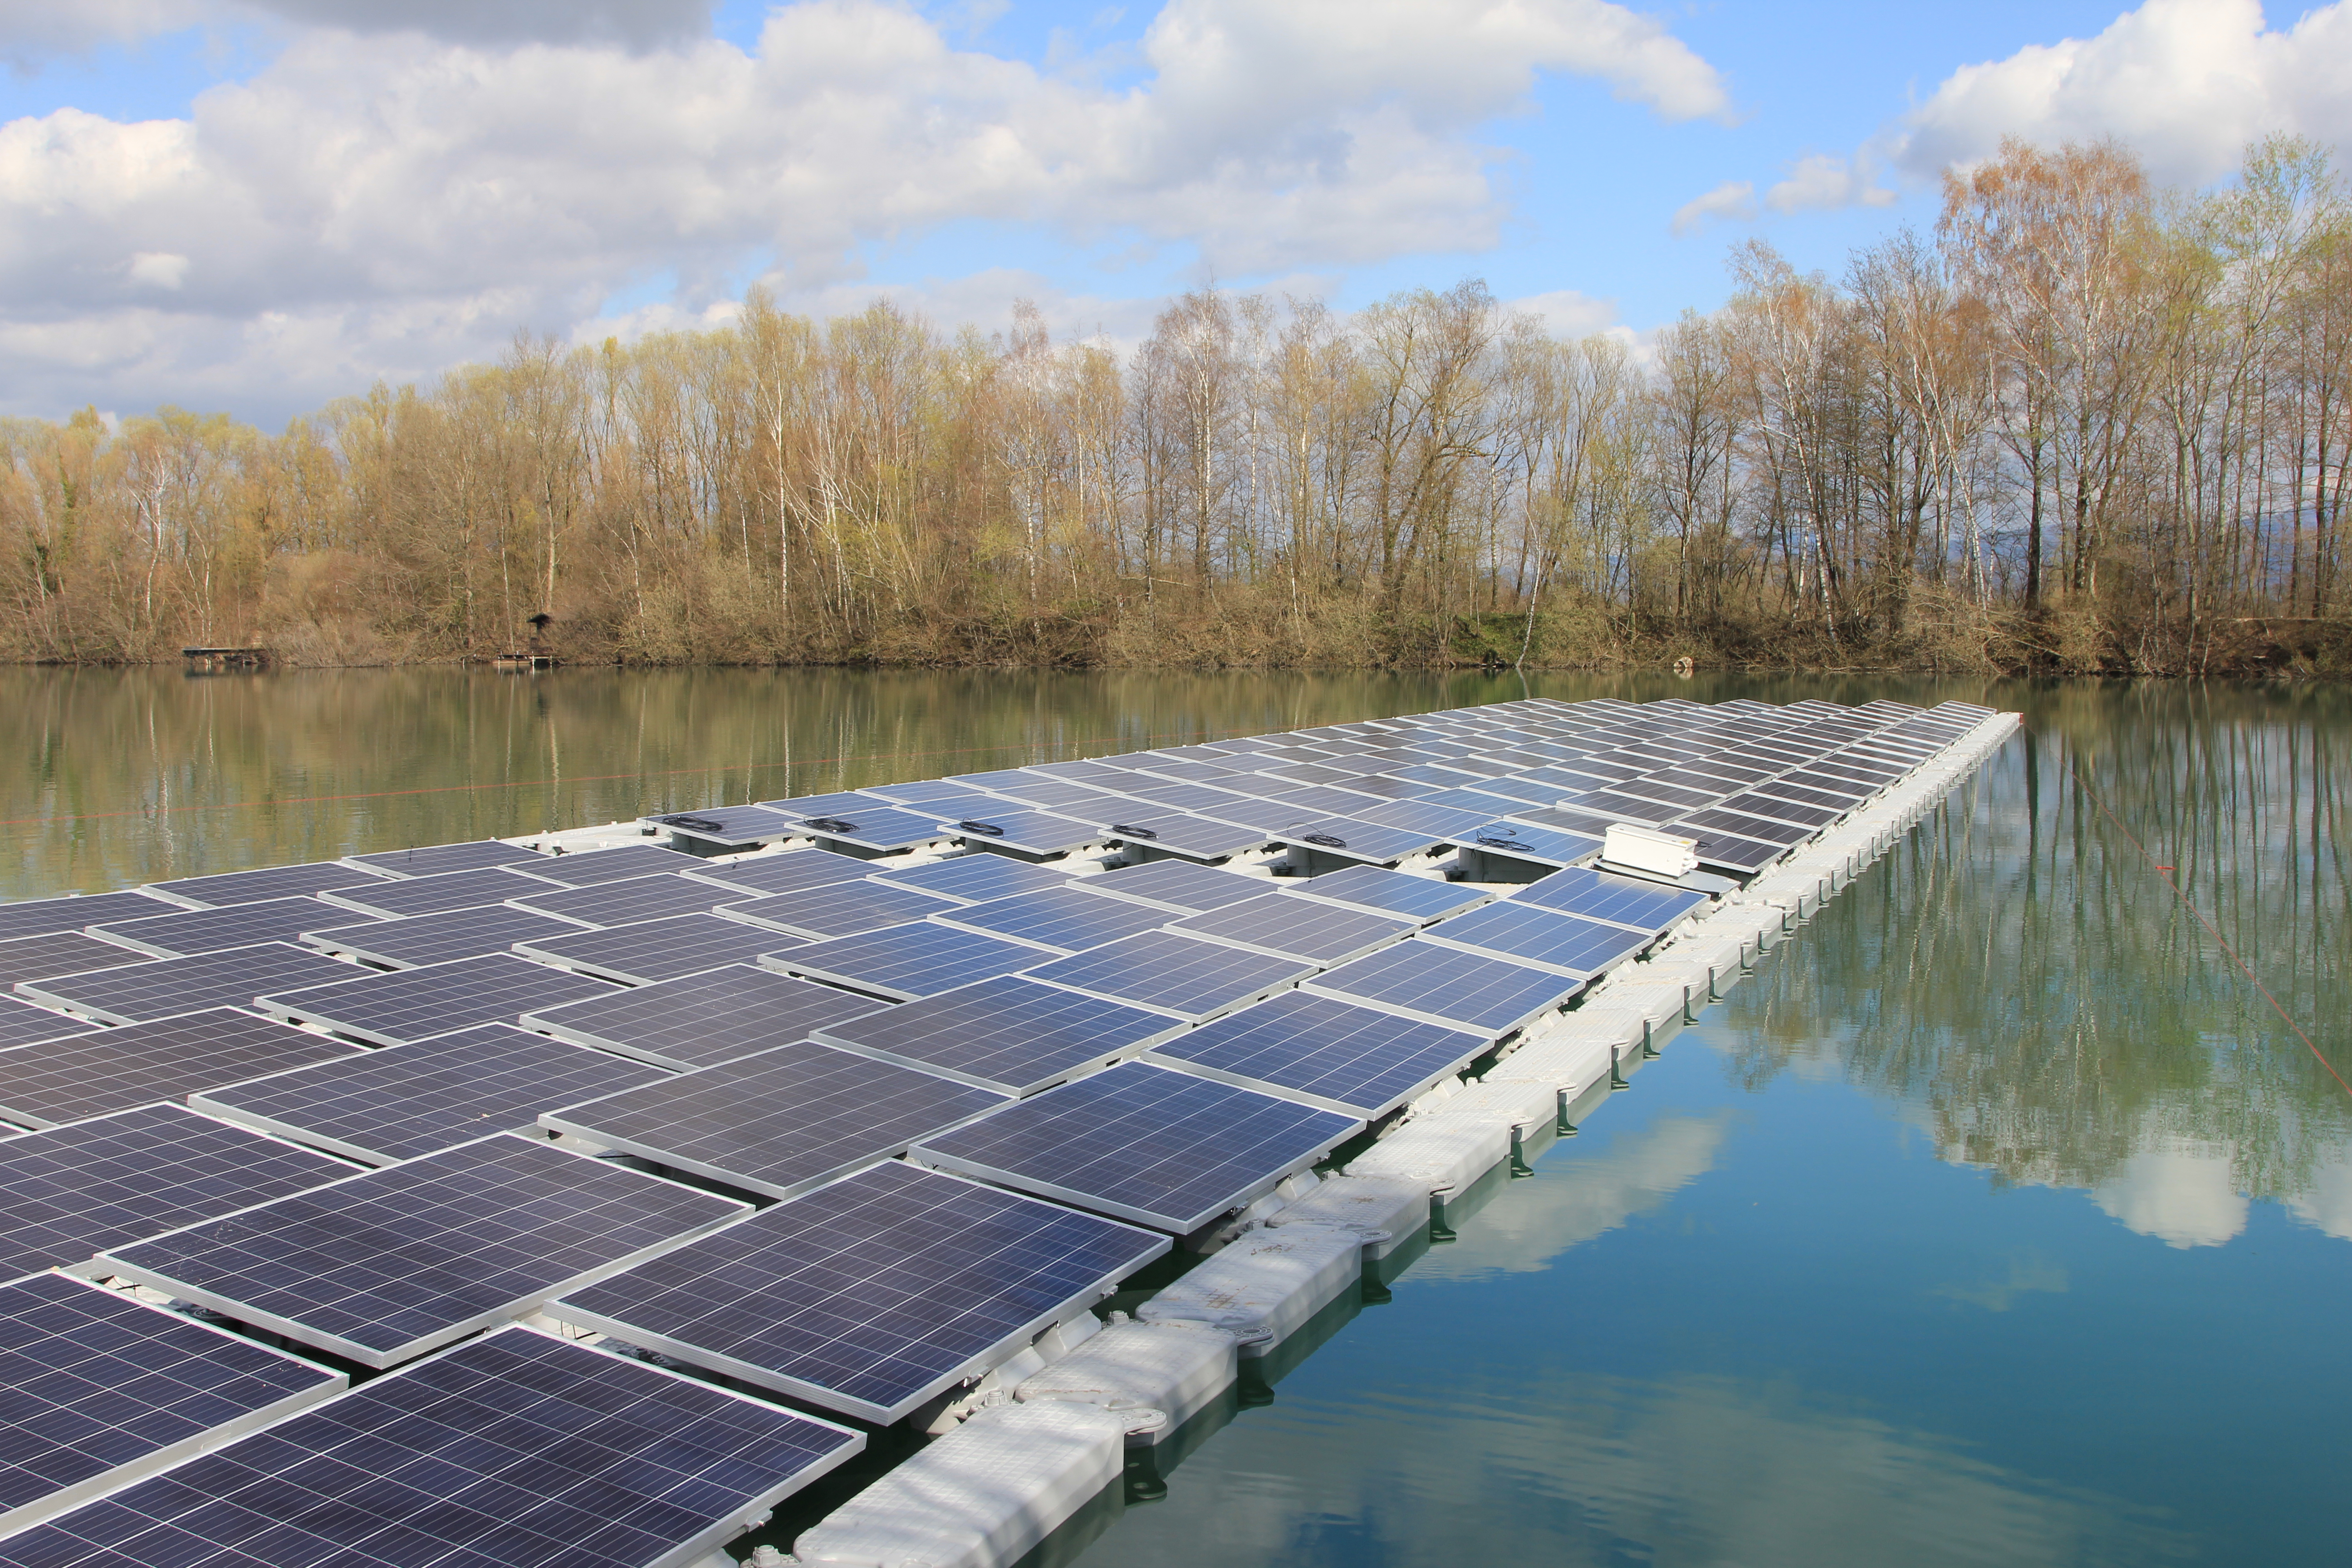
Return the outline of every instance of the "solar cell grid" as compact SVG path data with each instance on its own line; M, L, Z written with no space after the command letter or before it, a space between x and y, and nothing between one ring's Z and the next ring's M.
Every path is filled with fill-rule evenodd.
M0 1139L0 1281L84 1261L104 1248L320 1184L351 1173L347 1163L172 1106L152 1106Z
M856 936L825 940L762 957L761 965L791 974L804 976L896 1001L929 995L991 976L1019 972L1052 957L1039 948L923 920Z
M383 875L410 878L508 865L523 865L550 858L534 851L492 839L414 847L344 857L346 862Z
M957 907L933 916L934 920L1005 939L1031 943L1055 953L1076 953L1158 928L1167 921L1167 911L1121 899L1100 896L1077 886L1018 895L980 905Z
M1563 1005L1582 989L1583 982L1549 971L1450 948L1418 939L1391 946L1311 978L1301 988L1404 1014L1496 1038Z
M513 1020L522 1014L609 994L614 987L600 980L499 953L392 973L374 973L334 984L267 993L256 1000L261 1011L294 1022L308 1022L355 1037L384 1044L399 1044L485 1023Z
M763 953L799 945L802 940L767 927L750 925L714 914L694 913L639 923L583 931L574 928L516 943L517 953L623 984L640 986L737 964L752 964Z
M970 805L968 797L959 800L937 800L904 808L874 805L835 810L797 820L796 831L810 835L827 844L844 844L881 853L893 852L952 837L940 826L940 816L960 805Z
M721 862L702 862L683 873L695 879L740 890L738 897L771 896L861 879L874 873L873 862L818 848L796 848Z
M693 855L648 844L635 844L609 848L541 857L521 869L533 878L565 887L583 887L665 872L708 868L711 863Z
M1374 1119L1412 1100L1482 1052L1489 1043L1486 1037L1327 997L1294 991L1177 1036L1153 1050L1148 1059L1351 1116Z
M672 872L635 878L507 900L515 906L599 926L633 924L677 914L706 911L725 904L742 901L751 895L738 888L718 884Z
M714 1065L803 1037L814 1029L882 1008L880 1002L760 967L735 965L525 1015L522 1026L682 1071Z
M1292 890L1300 895L1426 923L1489 901L1491 895L1481 889L1450 884L1442 879L1415 876L1372 867L1356 867L1308 879L1296 884Z
M68 1017L16 997L0 997L0 1049L87 1035L97 1031L98 1026L81 1019Z
M1129 1061L1017 1102L913 1150L914 1160L1177 1234L1190 1234L1260 1195L1361 1128L1362 1121L1141 1061Z
M344 1376L89 1282L51 1274L0 1287L0 1448L9 1462L0 1468L0 1531L16 1531L100 1492L155 1472L231 1436L277 1418L341 1388Z
M578 924L547 915L500 905L394 920L376 921L305 931L301 939L309 945L399 970L505 952L518 943L583 931Z
M1449 842L1459 842L1460 837L1493 820L1496 810L1475 810L1433 803L1427 796L1420 799L1383 802L1352 813L1360 820L1437 836ZM1504 813L1519 804L1488 796L1496 807Z
M1528 904L1517 899L1504 900L1430 928L1424 940L1549 969L1577 979L1588 979L1633 956L1654 939L1652 935Z
M1182 1029L1181 1020L1008 974L818 1029L819 1040L965 1083L1017 1096L1034 1093L1077 1072L1133 1054Z
M0 941L0 985L13 985L16 981L44 978L142 962L152 956L77 932L56 932Z
M1326 856L1387 866L1433 848L1443 840L1430 833L1369 822L1358 817L1316 819L1304 822L1280 835L1280 841L1318 851Z
M554 1304L551 1314L718 1373L877 1422L895 1421L956 1383L982 1374L1169 1248L1166 1237L937 1173L890 1163L807 1194Z
M435 1360L381 1379L0 1544L0 1563L12 1568L61 1568L66 1564L189 1568L493 1568L493 1564L618 1568L701 1561L769 1506L861 1449L862 1436L664 1370L520 1328L507 1328ZM383 1441L383 1431L402 1432L411 1447Z
M516 1135L500 1133L106 1251L100 1265L124 1277L371 1367L393 1366L738 1217L748 1205Z
M1670 804L1641 798L1614 788L1564 797L1559 808L1612 820L1654 826L1678 815L1686 808ZM1712 804L1705 797L1700 797L1700 805Z
M1596 853L1602 846L1603 839L1567 830L1513 822L1497 822L1483 826L1456 841L1464 847L1511 858L1557 866L1566 865Z
M971 793L971 788L951 779L927 779L877 785L864 786L858 794L894 804L903 805Z
M1825 808L1795 802L1772 794L1753 792L1730 797L1720 804L1724 809L1808 829L1816 829L1835 821L1843 808Z
M1243 824L1180 813L1162 813L1152 807L1121 816L1118 821L1105 825L1112 840L1124 846L1138 846L1198 861L1213 862L1270 845L1272 833Z
M1069 873L999 856L965 854L918 866L871 873L871 879L887 886L907 888L965 904L978 904L1024 892L1040 891L1070 884Z
M312 896L328 889L375 885L392 879L336 860L267 868L151 883L148 890L167 899L204 909L290 897ZM115 918L92 915L91 919Z
M1312 962L1265 955L1167 931L1152 931L1029 968L1034 978L1197 1022L1286 988L1315 970Z
M856 934L921 919L928 914L961 908L949 900L916 889L860 879L727 905L719 911L730 920L766 927L812 940Z
M1860 796L1846 790L1829 791L1805 784L1799 775L1790 774L1759 786L1756 793L1760 796L1812 806L1839 814L1850 809Z
M296 898L151 916L92 928L91 934L156 957L180 957L287 940L322 924L345 923L368 917L309 898Z
M64 1040L0 1050L0 1116L23 1126L41 1128L149 1105L182 1100L192 1093L289 1068L351 1056L361 1048L233 1009L213 1009L152 1023L131 1025Z
M768 843L802 833L797 818L807 814L805 808L794 810L795 803L784 803L784 810L758 805L730 807L706 807L647 817L644 820L665 829L674 837L716 846L735 846Z
M1725 792L1681 787L1664 781L1653 774L1625 782L1616 786L1616 793L1631 798L1691 809L1712 804Z
M270 943L184 958L163 960L19 984L18 989L33 998L118 1023L142 1022L215 1006L248 1005L260 991L323 984L360 973L354 966L290 944Z
M1072 817L1045 812L992 810L942 822L940 826L970 847L1001 851L1009 850L1041 856L1070 852L1098 840L1100 833L1095 826Z
M1378 913L1281 890L1215 910L1191 915L1170 923L1171 931L1319 965L1335 964L1400 940L1421 927L1417 920Z
M1086 879L1089 891L1141 900L1167 910L1188 912L1213 909L1262 895L1271 885L1271 878L1262 878L1162 859L1125 868Z
M435 913L449 910L479 907L506 900L549 892L546 882L506 868L491 867L422 877L378 881L367 887L330 889L320 896L328 902L356 911L391 917Z
M169 913L190 907L141 892L128 891L85 896L72 896L0 903L0 940L83 931L89 925Z
M1669 830L1693 838L1701 867L1746 875L1761 868L1787 853L1788 846L1752 839L1697 823L1685 822L1672 825Z
M196 1110L374 1166L472 1142L493 1132L530 1129L541 1112L667 1079L663 1069L497 1023L411 1044L371 1050L198 1093L190 1101Z
M1005 1095L831 1046L803 1040L661 1082L541 1115L541 1126L751 1193L780 1199L792 1197L903 1151L913 1142L957 1126L1008 1102Z
M1703 892L1669 888L1580 868L1567 868L1547 876L1515 892L1513 901L1652 933L1660 932L1708 900Z

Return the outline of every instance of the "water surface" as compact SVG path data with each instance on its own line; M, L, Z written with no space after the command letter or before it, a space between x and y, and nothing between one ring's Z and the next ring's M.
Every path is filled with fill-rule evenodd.
M2352 703L2333 689L2001 687L1959 682L1529 678L1535 694L1983 700L2026 712L2028 728L1942 810L1517 1181L1496 1184L1476 1213L1305 1360L1166 1476L1165 1499L1099 1510L1056 1552L1091 1564L1926 1564L2341 1563L2352 1533L2352 1492L2341 1481L2352 1360L2352 1099L2285 1021L2352 1076L2345 816L2352 796ZM174 673L5 670L6 893L19 897L539 827L1519 695L1516 678L699 672L507 677L427 670L185 679Z

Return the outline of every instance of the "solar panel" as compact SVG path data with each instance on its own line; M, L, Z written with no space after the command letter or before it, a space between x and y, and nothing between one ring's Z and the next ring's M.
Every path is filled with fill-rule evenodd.
M1798 770L1774 780L1763 792L1842 810L1849 809L1877 793L1875 787L1808 770Z
M0 1139L0 1281L83 1261L104 1248L305 1189L349 1173L348 1164L172 1106L152 1106Z
M1459 842L1459 837L1492 820L1496 810L1508 811L1515 803L1490 796L1493 809L1468 810L1456 806L1433 803L1426 797L1409 800L1388 801L1356 811L1355 816L1365 821L1429 834L1449 842Z
M12 1533L98 1495L167 1468L222 1441L292 1413L343 1387L344 1376L104 1287L49 1273L0 1287L0 1364L6 1392L0 1407L0 1533Z
M1431 834L1350 818L1330 818L1303 822L1277 835L1283 843L1307 847L1325 856L1385 865L1433 849L1442 840Z
M1103 823L1113 842L1204 861L1220 860L1269 845L1273 840L1272 830L1183 813L1166 813L1150 808L1118 814L1116 820Z
M141 962L151 956L77 932L57 932L0 941L0 985L11 985L19 980L38 979Z
M921 865L873 873L871 879L887 886L910 889L961 903L976 904L1018 894L1066 886L1072 879L1068 873L1001 856L965 854Z
M940 897L860 879L727 905L723 911L726 918L812 940L853 935L922 919L930 913L964 908Z
M529 876L566 887L583 887L648 875L703 868L711 864L699 857L648 844L636 844L610 848L538 857L524 869Z
M520 942L584 931L579 924L501 904L394 920L379 921L305 931L301 939L309 945L374 964L404 969L506 952Z
M1568 868L1544 877L1514 894L1514 901L1653 933L1662 931L1707 900L1706 893L1668 888L1579 868Z
M738 897L770 896L865 879L874 871L870 861L816 848L796 848L721 862L702 862L686 873L696 879L743 890Z
M792 1198L1007 1103L1003 1095L826 1045L804 1040L540 1117L541 1126L751 1193L775 1198Z
M1058 953L1078 952L1158 928L1168 921L1169 911L1127 900L1097 895L1081 885L1015 896L979 905L956 907L932 916L938 921L1041 947Z
M127 891L87 896L69 896L0 904L0 940L64 932L79 932L94 924L171 912L189 907L141 892Z
M1313 977L1302 988L1498 1038L1570 1001L1585 983L1545 970L1416 940L1399 943Z
M1129 1056L1183 1029L1181 1020L1008 974L819 1028L818 1039L971 1085L1019 1096L1034 1093L1076 1073Z
M1377 913L1281 891L1170 922L1170 931L1319 965L1335 964L1395 942L1419 929L1419 921Z
M380 1048L195 1094L193 1108L375 1166L478 1140L491 1132L530 1130L541 1112L665 1079L669 1075L660 1068L495 1023L401 1046Z
M862 1016L885 1005L762 968L736 965L530 1014L522 1021L525 1027L669 1068L687 1069L710 1066L804 1037L814 1029Z
M950 837L940 827L932 805L904 809L888 806L877 801L853 807L835 808L824 814L794 817L794 831L832 843L846 844L878 853L891 853Z
M509 865L522 865L548 858L537 852L492 839L485 839L344 857L346 862L385 875L413 878Z
M1763 842L1688 822L1673 824L1669 830L1694 838L1700 866L1745 876L1764 868L1788 852L1788 846Z
M69 1017L15 997L0 997L0 1049L86 1035L97 1031L98 1026L81 1019Z
M509 900L550 893L549 886L542 880L506 868L491 867L377 883L368 887L331 890L322 896L326 901L364 913L393 917L436 913L451 910L480 907Z
M1424 934L1426 940L1550 969L1579 979L1589 978L1632 956L1654 941L1654 935L1535 907L1514 898L1432 926Z
M1312 962L1268 955L1162 931L1139 935L1036 966L1029 972L1036 978L1197 1023L1292 985L1316 968Z
M116 1023L142 1022L217 1006L246 1005L262 991L320 984L359 973L354 966L290 944L270 943L189 957L163 960L19 984L17 990L35 999Z
M1682 822L1702 828L1788 847L1814 836L1813 828L1780 822L1722 807L1689 814ZM1676 830L1688 831L1678 825Z
M1129 1061L1013 1104L942 1137L925 1141L911 1152L914 1160L1176 1234L1188 1235L1263 1194L1363 1127L1362 1121L1141 1061Z
M999 810L940 823L943 827L971 847L1040 856L1066 854L1098 841L1102 834L1097 827L1074 818L1045 812Z
M92 934L154 957L181 957L288 940L324 923L351 923L355 913L310 898L295 898L150 916L135 921L112 922L92 929Z
M748 1205L517 1135L499 1133L103 1252L99 1265L109 1271L373 1368L391 1367L740 1216Z
M748 893L678 874L658 874L508 900L519 907L599 926L632 924L678 914L706 911L725 904L745 900Z
M935 799L964 795L972 793L973 786L951 778L933 778L866 786L855 794L895 804L920 803ZM812 805L809 810L822 809Z
M323 861L267 868L152 883L147 889L158 896L201 909L292 897L312 896L328 889L378 885L391 879L338 861Z
M1150 811L1154 808L1216 816L1224 808L1240 805L1270 781L1246 775L1234 775L1223 781L1223 787L1156 778L1138 773L1118 786L1122 799L1115 800L1087 813L1089 817Z
M373 973L331 984L270 992L256 999L260 1010L290 1022L305 1022L380 1044L398 1044L485 1023L513 1020L522 1014L609 994L613 988L603 981L531 963L513 955L496 954L396 972Z
M799 945L800 940L766 927L749 925L714 914L696 913L635 924L584 931L572 928L514 944L518 953L582 973L631 985L643 985L732 965L752 963L763 953Z
M1272 879L1170 860L1159 860L1125 868L1086 879L1088 890L1133 900L1181 913L1212 910L1262 895L1271 888Z
M1787 797L1780 786L1737 795L1722 803L1725 809L1747 813L1773 821L1812 828L1823 826L1835 821L1845 810L1842 803L1827 807L1797 802Z
M1105 790L1070 780L1024 774L994 786L994 793L1009 800L1071 814L1066 808L1079 806L1098 806L1119 798ZM1210 773L1222 773L1226 770L1209 769Z
M0 1563L10 1568L113 1565L184 1568L481 1568L528 1563L572 1568L642 1568L704 1561L767 1508L860 1450L863 1436L646 1363L514 1326L366 1385L1 1543Z
M1465 848L1475 848L1543 864L1564 865L1596 853L1602 847L1602 838L1557 829L1503 822L1487 823L1456 841Z
M897 1001L935 994L982 979L1027 969L1051 957L1034 947L924 921L856 936L826 940L763 957L762 965L788 973L813 977Z
M709 845L720 849L771 842L802 834L793 816L759 805L730 807L711 807L646 817L644 821L666 829L672 837Z
M1373 1120L1414 1098L1487 1048L1487 1037L1327 997L1292 991L1169 1039L1146 1058L1215 1079L1259 1089L1341 1114Z
M792 796L757 803L761 808L796 819L841 811L872 807L882 803L882 797L865 791L838 791L808 795Z
M1292 889L1300 895L1426 923L1484 904L1492 897L1485 890L1373 867L1354 867L1294 883Z
M879 1423L895 1422L956 1384L980 1376L1026 1347L1037 1334L1108 1294L1121 1279L1169 1249L1167 1237L959 1179L888 1163L763 1212L751 1219L553 1304L550 1314L739 1381Z
M233 1009L215 1009L36 1045L0 1050L0 1116L23 1126L41 1128L143 1106L181 1100L193 1092L289 1068L350 1056L361 1048Z

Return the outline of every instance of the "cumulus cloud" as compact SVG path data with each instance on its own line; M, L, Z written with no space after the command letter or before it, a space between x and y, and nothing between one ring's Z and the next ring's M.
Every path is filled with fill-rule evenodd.
M1794 163L1786 178L1768 188L1763 202L1775 212L1789 213L1810 210L1832 210L1853 205L1886 206L1898 199L1895 192L1874 185L1868 159L1859 156L1852 160L1832 154L1811 154Z
M494 44L532 41L551 43L604 42L642 48L709 34L712 0L0 0L0 55L27 68L46 56L79 52L101 42L128 43L202 25L257 20L367 34L414 33L451 41Z
M2249 1211L2248 1200L2238 1189L2230 1149L2220 1145L2185 1144L2146 1147L2134 1153L2115 1174L2093 1190L2097 1206L2135 1232L2156 1237L2177 1248L2223 1245L2243 1230Z
M2352 5L2343 0L2305 12L2291 29L2270 29L2258 0L2147 0L2093 37L2028 47L2000 60L1971 65L1953 73L1906 119L1893 140L1896 164L1922 178L1992 155L2004 134L2043 143L2115 136L2137 151L2157 178L2201 184L2232 169L2247 143L2272 131L2296 132L2352 151L2352 97L2342 85L2352 64Z
M1607 331L1617 323L1618 310L1615 300L1596 298L1573 289L1546 291L1507 301L1510 310L1538 317L1553 335L1566 337L1580 337Z
M1757 216L1753 182L1738 181L1722 184L1681 206L1672 217L1670 226L1675 237L1686 237L1703 229L1711 220L1750 221Z
M359 36L401 16L457 28L455 0L417 10L354 0L268 0L283 10L340 24L302 32L257 76L207 89L185 118L128 123L69 109L0 126L0 352L20 407L218 395L241 384L291 399L352 389L353 373L408 377L496 347L518 326L568 332L631 279L674 275L677 320L700 320L757 258L793 297L861 281L866 250L959 220L1040 226L1068 238L1169 247L1224 277L1261 275L1492 243L1508 216L1479 127L1520 105L1541 70L1591 78L1671 120L1724 114L1727 100L1716 71L1654 21L1604 0L1391 0L1388 4L1171 0L1142 37L1140 83L1118 88L955 45L936 20L887 0L804 0L775 9L751 51L704 36L641 49L613 43L462 44L410 30ZM617 34L690 22L700 10L679 0L603 0L576 13ZM478 8L478 32L553 25L554 0L506 0Z

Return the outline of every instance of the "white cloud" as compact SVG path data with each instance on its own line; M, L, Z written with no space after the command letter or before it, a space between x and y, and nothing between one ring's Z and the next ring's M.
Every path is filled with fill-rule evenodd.
M133 257L128 266L128 273L132 281L168 290L178 290L184 282L189 265L189 258L182 254L161 252L142 252Z
M1815 153L1802 158L1792 166L1788 177L1768 188L1764 204L1780 214L1810 210L1832 210L1853 205L1886 206L1897 200L1896 193L1874 185L1868 159L1859 156L1851 161L1838 155Z
M1703 229L1711 220L1748 221L1757 216L1753 182L1738 181L1721 184L1677 209L1671 221L1671 231L1677 237L1686 237Z
M2092 1194L2100 1208L2135 1232L2154 1237L2178 1248L2223 1245L2244 1229L2250 1204L2236 1185L2230 1149L2224 1145L2157 1145L2136 1152L2116 1173L2095 1188Z
M2202 184L2234 167L2247 143L2273 130L2301 132L2352 151L2352 96L2343 85L2352 67L2352 5L2343 0L2305 12L2290 30L2269 29L2258 0L2147 0L2094 37L2027 47L2002 59L1956 70L1906 121L1895 139L1895 161L1905 172L1922 178L1992 155L2005 134L2041 143L2115 136L2136 149L2160 181Z
M1067 238L1179 247L1223 278L1274 274L1496 242L1508 214L1480 127L1521 105L1541 70L1593 78L1669 119L1725 113L1721 79L1657 23L1602 0L1171 1L1143 36L1141 84L1116 89L952 44L936 20L887 0L804 0L775 9L751 53L707 37L634 52L616 44L474 47L404 33L303 32L257 77L205 91L184 119L125 123L70 109L0 126L0 363L20 409L264 394L278 407L496 350L516 327L570 332L632 279L675 275L674 319L700 320L754 258L768 260L793 298L862 281L865 250L961 220L1044 226ZM582 14L649 26L698 14L685 0L607 0ZM268 0L287 11L371 26L395 13L358 0ZM552 0L490 5L499 27L552 13ZM457 16L444 3L412 16Z
M101 42L129 43L206 24L257 19L371 34L411 32L457 42L612 42L640 48L709 35L712 0L0 0L0 56L27 67L50 55L81 52Z
M1571 289L1548 291L1507 301L1509 310L1537 317L1554 336L1580 337L1607 331L1617 324L1618 310L1616 300L1597 298Z

